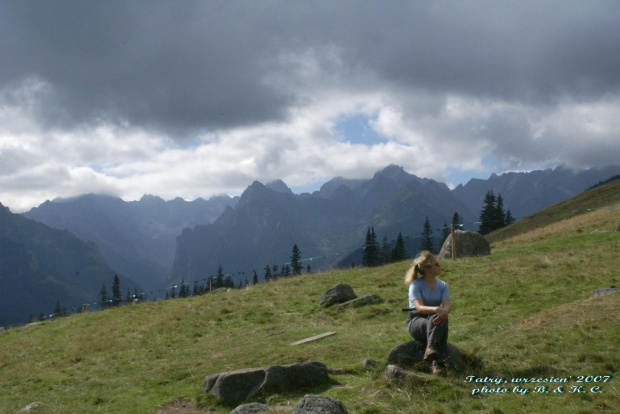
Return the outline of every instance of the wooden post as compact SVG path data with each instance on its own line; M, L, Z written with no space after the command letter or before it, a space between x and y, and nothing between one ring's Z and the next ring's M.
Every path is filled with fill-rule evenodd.
M451 224L451 232L452 250L452 259L455 260L456 258L456 246L455 233L454 224Z
M83 312L87 312L87 304L83 304Z

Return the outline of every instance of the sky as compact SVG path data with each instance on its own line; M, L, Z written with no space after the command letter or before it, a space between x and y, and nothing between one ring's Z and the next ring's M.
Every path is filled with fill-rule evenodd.
M45 201L88 193L109 194L133 201L146 194L191 200L221 194L238 195L255 180L266 183L280 178L296 192L312 191L333 177L370 178L375 172L391 164L402 166L407 172L454 186L497 173L552 168L562 165L579 169L619 164L620 153L620 7L617 1L421 1L214 1L44 1L0 0L0 202L15 212L23 212Z

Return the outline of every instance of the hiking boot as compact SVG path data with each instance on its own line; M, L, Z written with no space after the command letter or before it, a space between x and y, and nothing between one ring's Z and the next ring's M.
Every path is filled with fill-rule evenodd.
M439 353L435 348L431 342L429 342L426 349L423 360L426 362L434 361L439 355Z
M440 375L444 374L444 364L441 362L437 360L434 360L432 363L432 371L433 375Z

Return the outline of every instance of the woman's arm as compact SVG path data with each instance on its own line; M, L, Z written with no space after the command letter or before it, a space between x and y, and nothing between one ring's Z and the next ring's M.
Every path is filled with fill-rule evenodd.
M421 314L426 314L424 315L433 314L438 315L433 320L434 324L443 323L447 320L447 317L451 310L450 300L446 299L442 300L441 306L424 306L422 299L415 299L413 302L417 311Z

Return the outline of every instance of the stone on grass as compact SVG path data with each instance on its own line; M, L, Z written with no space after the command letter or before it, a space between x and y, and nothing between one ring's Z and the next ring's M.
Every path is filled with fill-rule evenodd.
M348 412L346 408L342 402L336 399L329 397L317 395L306 395L293 407L293 414L347 414Z
M251 403L249 404L245 404L238 407L232 410L230 414L253 414L265 412L270 411L270 407L267 405L259 403Z
M351 306L361 306L369 304L374 304L381 303L382 299L378 296L374 294L370 294L359 298L353 299L343 303L341 303L338 305L344 307Z
M402 380L406 379L410 379L422 381L426 381L426 377L422 376L410 371L405 370L395 365L388 365L385 370L384 373L385 378L389 380L392 379Z
M489 243L484 236L476 232L469 231L455 230L456 252L456 257L481 256L489 255L491 251ZM439 258L445 259L452 258L452 238L449 236L444 243L438 255Z
M319 306L328 307L339 303L343 303L357 298L351 286L346 284L339 284L327 290L321 297L319 301Z
M410 340L398 345L391 350L388 355L388 363L402 367L407 367L423 361L426 345L424 342L414 340ZM463 359L461 353L456 346L448 343L447 356L447 361L448 365L455 369L461 369L464 365Z
M598 297L603 296L614 293L619 292L620 292L620 289L618 288L601 288L603 289L598 289L594 291L594 297Z
M260 393L277 393L302 390L318 386L328 380L328 370L325 364L318 362L302 362L288 365L278 365L262 368L251 368L211 375L205 378L204 385L204 393L210 392L219 399L225 402L234 403L246 400Z

